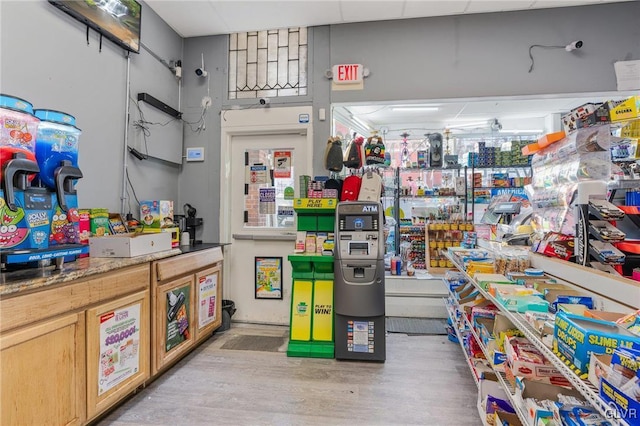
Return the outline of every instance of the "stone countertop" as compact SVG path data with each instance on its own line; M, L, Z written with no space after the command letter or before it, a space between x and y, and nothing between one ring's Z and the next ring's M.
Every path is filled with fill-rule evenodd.
M186 246L180 246L180 249L183 254L204 250L217 247L223 247L227 245L229 245L229 243L197 243L199 244L195 244Z
M91 276L110 271L178 255L184 252L176 248L166 251L129 258L95 258L91 257L81 258L73 262L65 262L60 270L55 270L53 266L20 270L0 273L0 297L4 297L25 291L30 291Z

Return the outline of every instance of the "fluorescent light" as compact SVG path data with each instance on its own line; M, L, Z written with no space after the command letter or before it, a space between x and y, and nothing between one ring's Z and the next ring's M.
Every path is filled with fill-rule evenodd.
M370 126L362 120L354 116L351 116L352 120L358 124L363 127L367 130L371 129L370 128Z
M391 107L392 112L393 111L414 112L438 111L440 109L439 108L435 106L397 106L395 107Z
M503 133L520 133L535 134L539 134L543 133L543 130L539 129L503 129L498 132Z

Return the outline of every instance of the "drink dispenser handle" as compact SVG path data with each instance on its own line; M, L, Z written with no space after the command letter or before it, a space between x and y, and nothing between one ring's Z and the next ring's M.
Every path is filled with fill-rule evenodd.
M56 193L58 204L63 211L68 211L65 194L68 193L70 194L75 193L72 180L81 178L84 176L78 167L71 166L71 162L67 160L62 160L61 166L57 167L54 173L56 186Z
M5 166L3 172L3 179L2 181L4 192L5 201L9 209L14 212L17 211L15 200L14 186L21 190L26 190L27 186L27 175L40 172L37 162L27 159L22 153L18 153L14 154L14 158L8 161Z

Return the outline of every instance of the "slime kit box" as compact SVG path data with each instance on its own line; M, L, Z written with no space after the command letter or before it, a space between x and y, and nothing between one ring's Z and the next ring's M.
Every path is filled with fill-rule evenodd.
M612 354L616 348L640 348L640 338L614 323L573 315L561 311L556 314L553 345L554 352L570 366L577 374L586 378L589 367L591 354Z

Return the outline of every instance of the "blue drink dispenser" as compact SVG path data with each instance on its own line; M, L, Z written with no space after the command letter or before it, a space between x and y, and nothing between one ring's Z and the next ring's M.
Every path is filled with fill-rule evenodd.
M49 246L64 244L79 244L79 215L77 211L78 202L74 184L75 180L82 177L82 173L78 167L78 142L81 130L75 127L75 117L62 112L52 110L36 109L35 114L40 120L36 141L36 157L40 170L38 177L39 181L51 191L56 193L52 197L52 215L49 239Z

